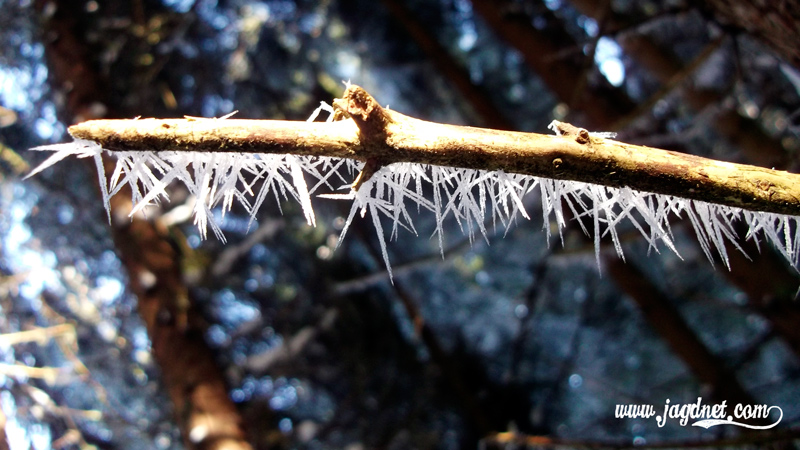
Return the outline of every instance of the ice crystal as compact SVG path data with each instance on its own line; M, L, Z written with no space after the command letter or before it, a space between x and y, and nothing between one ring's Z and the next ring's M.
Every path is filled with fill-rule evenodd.
M56 152L29 175L35 174L68 156L93 157L96 162L105 207L109 209L109 199L125 186L130 186L134 214L147 206L169 198L168 185L175 181L183 183L194 197L194 221L204 238L209 227L221 241L224 237L212 213L218 206L223 216L237 200L250 214L252 220L267 197L272 196L279 202L289 199L298 201L309 225L316 224L310 196L325 186L329 193L344 188L346 193L319 195L323 197L352 200L352 207L342 232L343 238L356 216L369 217L377 232L383 260L392 275L386 239L396 238L401 228L417 234L410 208L430 211L435 217L435 234L442 250L445 221L451 217L472 241L477 234L488 240L488 227L508 227L520 217L530 219L523 198L538 191L545 230L549 237L551 220L555 221L560 234L567 224L566 206L585 233L593 237L596 258L599 266L601 239L610 239L618 255L624 257L619 233L621 222L628 222L642 234L651 251L666 248L676 253L669 220L686 217L693 228L703 252L713 262L715 252L728 267L726 241L740 249L733 226L736 221L743 221L749 230L745 238L757 242L761 237L775 245L787 260L797 267L800 254L800 217L752 211L671 196L565 180L556 180L509 173L403 163L392 164L379 169L355 191L348 184L364 164L355 160L272 154L127 151L113 153L117 158L116 166L108 181L104 174L101 155L104 150L93 142L78 140L72 143L38 147ZM384 223L392 224L385 232ZM310 188L307 179L315 180Z
M451 214L464 233L472 239L478 231L484 239L488 239L485 223L501 224L507 228L519 216L529 219L522 200L525 195L539 191L544 228L549 237L551 220L555 221L560 234L567 225L562 205L566 205L585 233L593 236L596 258L599 267L601 238L610 237L618 256L624 257L618 230L621 223L627 221L642 234L650 250L659 251L660 244L677 254L673 241L670 219L687 217L706 256L714 262L714 250L728 268L729 262L725 243L729 242L741 250L732 224L741 219L749 228L746 238L758 243L761 236L774 244L787 260L796 267L800 253L798 217L759 212L666 195L638 191L626 187L616 188L568 180L558 180L508 173L402 163L382 168L356 192L349 195L328 196L355 200L343 231L343 237L357 211L363 218L368 212L377 230L385 263L390 266L379 215L387 216L392 223L391 237L395 236L399 226L416 233L407 208L409 204L432 211L436 218L436 232L442 250L443 223ZM428 184L433 191L431 200L422 195L422 184Z
M196 199L194 206L194 221L204 239L209 226L220 241L225 239L211 211L220 205L223 217L231 208L235 199L242 204L254 219L258 210L270 193L280 202L290 198L299 202L309 225L316 225L310 195L314 190L325 185L331 188L327 178L336 173L344 161L321 157L315 158L284 155L241 153L226 153L126 151L112 152L117 159L115 168L107 181L100 156L104 150L92 141L77 140L72 143L38 147L33 150L47 150L56 152L27 176L32 176L70 155L95 158L105 206L110 215L110 199L128 185L133 206L130 216L162 200L169 200L167 186L174 181L181 182ZM311 189L306 185L306 174L318 179Z

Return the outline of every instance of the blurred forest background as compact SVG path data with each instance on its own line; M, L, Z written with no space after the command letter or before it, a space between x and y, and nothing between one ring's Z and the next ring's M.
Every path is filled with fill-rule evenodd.
M188 193L176 188L169 203L130 220L124 193L115 198L109 227L92 164L72 158L27 181L20 178L48 155L25 151L32 146L68 140L66 126L90 118L221 116L238 109L237 117L304 120L320 103L340 96L346 79L363 86L385 106L425 120L539 132L554 118L599 131L619 131L621 140L715 158L794 171L800 170L800 1L471 0L129 0L0 0L0 353L1 449L67 449L292 448L337 449L592 447L728 445L742 447L796 448L800 441L800 276L769 248L745 245L749 259L731 248L731 270L706 259L686 224L673 224L680 255L649 252L634 228L625 241L625 263L609 252L597 268L592 244L575 225L547 240L535 195L525 199L532 218L470 243L453 221L447 227L444 260L440 256L429 216L416 218L420 237L404 232L388 245L396 279L390 285L371 224L360 220L335 252L348 203L316 199L317 228L308 227L297 204L268 204L247 233L247 212L235 210L220 221L229 243L201 240L187 213ZM709 429L614 417L615 405L689 403L701 397L705 403L778 405L784 413L780 426L763 432L722 425Z

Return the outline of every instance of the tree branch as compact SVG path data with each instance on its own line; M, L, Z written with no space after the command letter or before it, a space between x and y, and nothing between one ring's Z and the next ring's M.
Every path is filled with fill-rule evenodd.
M504 131L434 123L420 120L383 108L362 88L352 84L334 105L351 119L325 123L264 120L198 119L93 120L70 127L69 132L75 138L94 141L107 150L197 151L272 153L349 158L364 161L375 160L381 166L399 162L409 162L523 174L555 179L563 179L676 196L751 210L800 216L800 175L753 166L712 160L696 156L619 142L594 136L586 130L554 121L559 136Z

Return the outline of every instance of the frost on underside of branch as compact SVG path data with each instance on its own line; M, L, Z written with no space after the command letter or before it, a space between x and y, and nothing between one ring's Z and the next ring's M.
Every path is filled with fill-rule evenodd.
M411 210L427 210L435 216L435 232L441 249L443 245L444 221L452 216L465 234L472 238L479 234L488 240L486 225L509 227L520 216L529 219L522 197L532 193L540 194L544 228L549 236L551 219L556 221L560 234L566 224L564 207L568 209L586 234L593 236L596 256L599 266L600 240L610 238L619 256L624 257L618 232L620 223L627 221L637 228L652 250L659 251L659 242L677 254L673 241L670 218L688 218L706 256L713 262L714 252L728 265L725 240L740 248L732 225L739 219L749 226L746 239L766 240L774 245L796 269L800 258L800 217L753 211L671 196L573 181L559 180L507 173L407 163L397 163L382 167L354 191L349 184L364 164L355 160L321 157L243 153L158 152L138 151L112 152L118 159L111 179L106 179L101 158L103 149L91 141L77 140L73 143L44 146L36 149L56 152L29 175L33 175L70 155L95 158L105 209L110 207L109 199L127 185L132 189L133 215L147 206L170 198L166 188L173 180L183 183L195 198L194 221L204 238L209 227L221 241L224 237L211 211L219 206L223 215L230 210L234 201L241 203L254 221L260 205L270 196L279 202L291 198L299 202L309 225L316 224L310 196L325 188L328 193L345 188L347 193L319 195L323 197L353 200L352 207L342 233L342 238L357 215L369 218L377 232L384 262L392 275L385 237L395 238L402 227L416 235Z

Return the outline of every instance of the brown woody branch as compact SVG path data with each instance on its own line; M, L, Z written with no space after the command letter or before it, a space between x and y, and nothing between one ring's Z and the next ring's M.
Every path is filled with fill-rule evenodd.
M561 136L504 131L434 123L420 120L383 108L362 88L351 85L334 105L350 119L326 123L312 123L291 121L216 119L185 119L95 120L72 126L69 130L73 137L94 141L109 150L253 152L339 157L376 162L379 166L399 162L409 162L516 173L556 179L565 179L676 196L753 210L800 216L800 175L753 166L719 161L675 152L628 144L593 136L586 130L562 123L556 124Z

